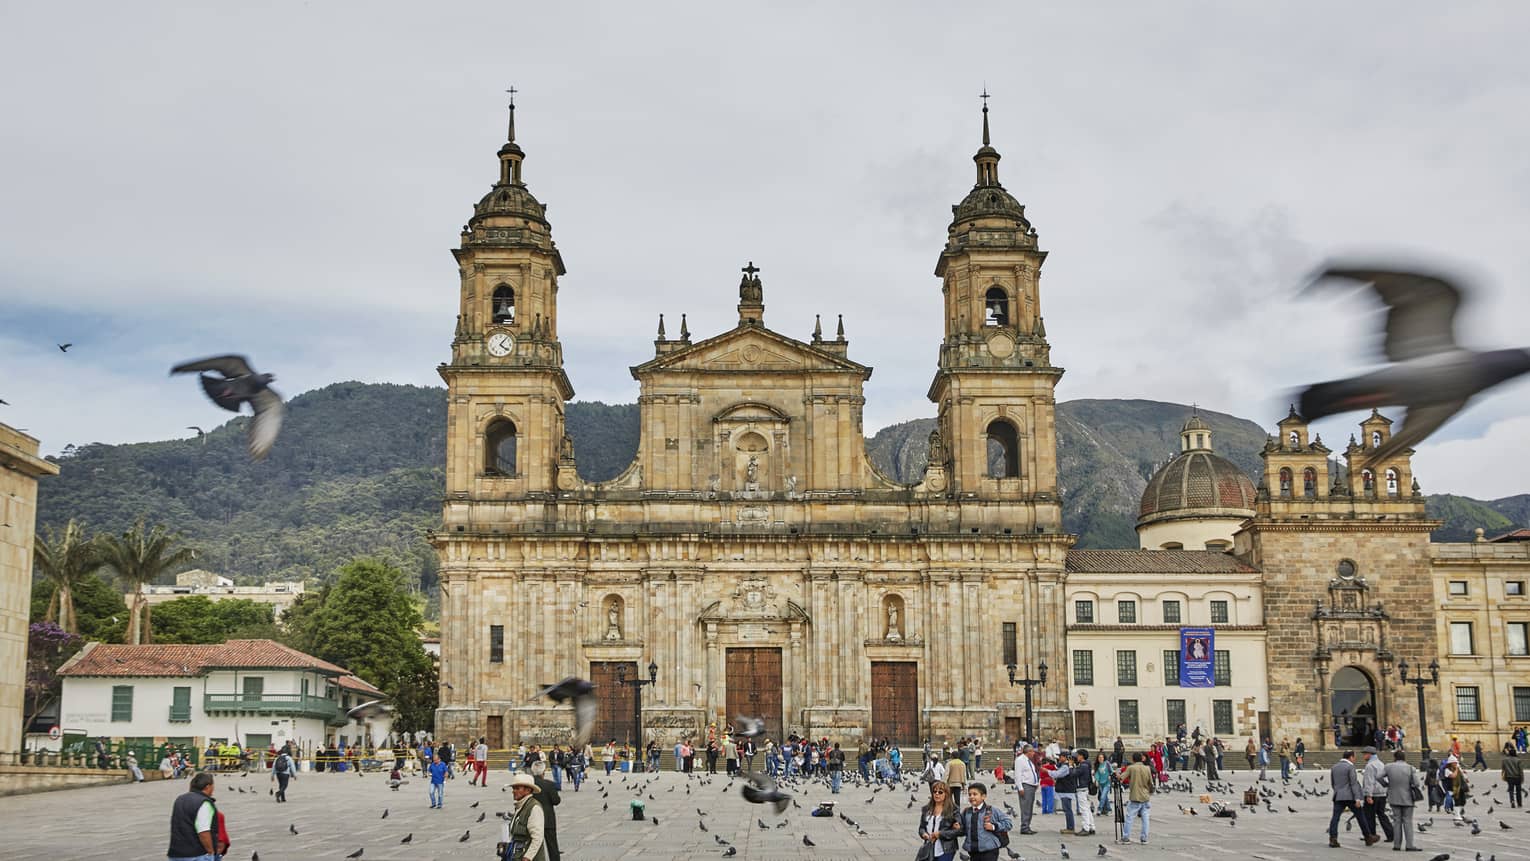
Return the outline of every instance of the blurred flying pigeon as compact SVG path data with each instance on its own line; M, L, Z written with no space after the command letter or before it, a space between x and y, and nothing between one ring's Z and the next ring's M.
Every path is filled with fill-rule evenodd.
M540 694L560 703L572 700L575 713L575 723L573 747L579 749L589 742L592 733L598 705L592 682L575 677L568 677L556 684L544 687Z
M770 804L774 806L777 814L783 813L786 809L791 800L791 794L778 791L776 782L770 776L757 773L750 773L746 776L748 781L741 790L743 798L748 802L754 804Z
M266 456L279 433L284 413L284 406L280 395L269 387L275 378L270 374L256 373L244 356L224 355L181 364L170 369L172 374L212 371L222 375L217 377L201 372L199 379L208 397L217 405L227 410L238 413L245 402L250 403L254 416L250 426L248 444L251 456L258 460Z
M56 345L61 352L66 352L74 345L71 343L64 343Z
M1300 396L1300 414L1309 421L1340 412L1398 404L1408 409L1402 428L1368 454L1366 464L1374 464L1419 443L1459 412L1472 397L1498 384L1530 372L1530 349L1478 351L1466 349L1456 343L1453 324L1463 291L1444 276L1361 267L1330 266L1318 278L1339 278L1368 283L1388 309L1382 352L1391 365L1352 379L1318 383L1307 388Z
M735 719L736 726L734 734L735 737L749 738L758 737L765 733L765 724L763 719L740 716Z

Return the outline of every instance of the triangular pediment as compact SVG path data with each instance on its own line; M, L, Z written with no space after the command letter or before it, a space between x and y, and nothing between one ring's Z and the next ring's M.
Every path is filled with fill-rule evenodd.
M634 375L663 371L758 372L796 371L801 372L852 372L868 377L870 368L808 344L757 326L742 326L730 331L658 357L632 369Z

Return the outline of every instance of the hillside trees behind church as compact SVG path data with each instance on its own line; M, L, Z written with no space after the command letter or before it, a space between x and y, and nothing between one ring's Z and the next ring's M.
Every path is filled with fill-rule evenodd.
M164 644L216 644L231 639L283 639L283 634L276 624L272 606L249 599L226 599L215 601L205 595L191 595L160 603L154 607L154 642Z
M437 698L435 675L429 655L424 650L417 633L423 624L422 603L407 589L407 577L400 569L376 558L359 558L341 567L332 583L315 597L307 595L283 616L289 646L344 667L387 693L395 708L397 729L410 730L431 729Z

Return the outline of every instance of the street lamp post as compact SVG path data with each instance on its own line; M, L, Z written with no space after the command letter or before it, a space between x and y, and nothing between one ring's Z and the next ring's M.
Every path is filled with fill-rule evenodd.
M1026 740L1034 744L1032 690L1034 686L1047 684L1048 667L1043 657L1039 663L1037 669L1037 678L1030 678L1030 664L1025 664L1025 678L1017 678L1017 665L1013 663L1007 664L1008 679L1011 686L1023 686L1025 693L1025 706Z
M652 660L648 666L648 679L636 678L630 680L626 679L626 664L619 664L617 668L617 680L619 685L634 686L633 743L634 750L633 759L633 772L640 771L644 751L641 728L641 694L643 686L656 684L658 667Z
M1403 684L1412 684L1416 687L1421 744L1421 766L1430 758L1431 752L1428 737L1427 719L1425 710L1424 685L1438 685L1439 677L1439 662L1433 659L1428 666L1429 675L1425 676L1422 671L1415 677L1408 677L1409 665L1406 658L1399 663L1399 675Z

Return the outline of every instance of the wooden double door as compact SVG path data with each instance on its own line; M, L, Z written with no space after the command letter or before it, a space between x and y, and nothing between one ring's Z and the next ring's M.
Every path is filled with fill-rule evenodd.
M590 744L597 749L613 738L619 744L630 743L633 726L633 699L635 686L618 684L618 667L624 668L627 679L636 679L637 663L632 661L622 662L617 661L605 662L596 661L591 663L590 681L595 685L598 707ZM569 720L572 728L573 715L570 708Z
M871 666L871 733L873 737L886 740L903 746L916 746L920 744L918 682L917 663L910 661L872 661Z
M730 723L741 717L759 718L765 723L765 737L779 744L783 738L782 654L780 648L727 648L726 653L726 697L727 719ZM763 746L763 740L757 740L757 746Z

